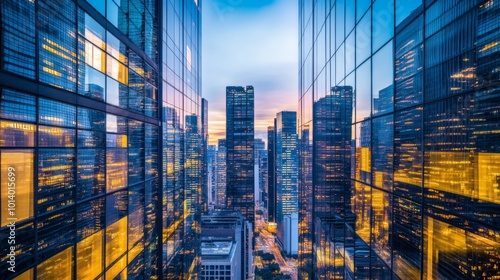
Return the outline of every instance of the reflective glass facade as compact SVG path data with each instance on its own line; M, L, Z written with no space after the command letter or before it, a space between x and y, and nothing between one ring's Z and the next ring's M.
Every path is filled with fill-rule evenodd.
M285 216L298 213L298 151L296 127L297 117L296 112L284 111L276 114L276 131L275 154L276 198L276 220L278 228L277 235L283 245L286 242L291 243L289 236L297 236L298 232L284 232L288 230L285 225ZM284 245L286 254L297 254L296 249L293 251L287 251L288 247ZM299 245L295 243L291 247L295 248Z
M254 224L255 201L254 196L254 113L254 90L253 86L246 86L246 88L239 86L228 86L226 89L226 138L227 156L226 160L227 164L226 169L226 197L227 207L234 210L242 213L246 221Z
M8 272L7 253L11 250L7 241L0 244L1 259L0 274L7 279L181 279L196 275L198 267L195 218L200 209L201 113L200 1L94 0L79 1L71 0L58 1L40 0L36 1L5 1L1 3L0 58L0 138L1 186L0 237L9 236L7 203L9 173L14 168L16 179L16 273Z
M424 1L388 0L365 1L329 0L305 1L299 2L299 136L301 162L299 180L300 205L299 214L299 278L304 279L485 279L497 277L500 273L499 214L497 154L499 150L500 58L500 2L488 0L428 0Z

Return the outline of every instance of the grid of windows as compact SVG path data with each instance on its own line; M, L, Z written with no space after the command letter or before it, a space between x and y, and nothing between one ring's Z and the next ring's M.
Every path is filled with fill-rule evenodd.
M309 2L301 0L299 4L299 131L301 149L299 238L301 243L299 251L300 275L302 279L328 278L415 279L465 279L486 278L498 275L500 259L496 253L500 248L498 214L494 211L499 207L497 158L499 150L498 139L498 79L499 51L498 44L500 4L496 1L482 0L476 1L454 0L411 1L401 0L354 1L338 0ZM352 87L351 109L341 114L347 121L335 120L325 125L320 103L331 94L330 88ZM342 185L334 180L340 174L349 174L350 179ZM337 160L342 171L327 168ZM339 190L345 195L328 195L322 192ZM344 137L344 141L336 143L334 139Z

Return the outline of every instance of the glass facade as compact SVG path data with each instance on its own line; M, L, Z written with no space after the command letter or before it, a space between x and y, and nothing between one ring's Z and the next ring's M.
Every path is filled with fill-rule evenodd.
M40 0L36 1L7 1L1 4L0 57L0 137L1 189L0 236L9 236L9 177L16 176L16 244L16 273L8 272L7 254L11 249L7 242L0 243L0 275L6 279L184 279L197 276L198 265L197 232L200 201L202 140L201 120L201 1L86 0L82 1L70 0L58 1Z
M297 243L292 241L290 236L297 236L298 232L293 232L290 227L288 233L285 224L285 216L290 216L298 213L298 164L299 160L296 128L297 116L296 112L284 111L276 115L276 126L275 158L276 194L276 211L277 235L282 244L289 243L294 243L289 246L284 246L286 254L297 255Z
M487 279L499 276L500 229L498 220L499 196L498 143L499 107L500 2L488 0L429 0L425 1L387 0L365 1L327 0L309 1L299 0L299 136L300 152L299 197L299 278L304 279Z
M254 97L254 90L253 86L246 86L246 88L239 86L228 86L226 89L226 146L227 150L226 181L226 197L227 207L234 210L242 213L246 221L254 224L255 207L254 192Z

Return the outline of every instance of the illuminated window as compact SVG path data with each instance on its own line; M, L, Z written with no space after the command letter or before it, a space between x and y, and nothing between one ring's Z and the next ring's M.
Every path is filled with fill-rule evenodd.
M128 168L127 149L108 149L106 152L106 189L108 192L117 189L127 186L128 176Z
M7 121L0 121L0 147L34 147L34 138L36 128L35 125L24 123L13 122Z
M32 280L34 276L33 268L31 268L15 278L13 279L16 280Z
M1 226L5 226L10 222L8 218L16 217L16 222L27 219L33 216L34 212L34 196L33 192L34 186L34 168L33 164L34 160L34 154L32 150L17 150L13 151L9 150L0 150L1 177L1 203L2 207L1 214ZM14 215L10 215L8 206L9 204L9 183L11 188L15 185L15 210Z
M74 127L76 126L76 110L74 106L55 101L44 99L39 99L39 120L40 124L44 124L57 126Z
M106 267L110 265L113 262L119 257L127 251L127 223L128 217L124 217L110 225L106 229Z
M76 137L76 129L69 129L56 127L42 126L40 125L38 130L39 140L39 147L75 147Z
M127 256L125 255L119 260L111 267L110 267L106 273L106 279L127 279L127 267L126 269L127 263ZM116 276L120 275L119 276L119 277Z
M77 279L87 279L91 280L95 278L103 269L103 262L102 258L103 248L103 231L99 231L77 243Z
M37 279L71 280L73 272L73 247L68 247L68 248L48 259L37 266Z

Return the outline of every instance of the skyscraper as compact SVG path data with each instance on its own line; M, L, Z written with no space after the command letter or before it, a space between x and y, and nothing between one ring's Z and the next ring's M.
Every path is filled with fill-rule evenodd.
M208 101L202 97L201 112L201 158L201 186L202 192L201 207L201 211L204 213L208 211L209 197L209 182L208 150Z
M208 145L207 156L208 179L208 204L209 210L213 209L216 204L217 196L217 145Z
M274 125L268 127L268 160L268 220L270 222L276 222L276 189L275 168L275 138L276 136L275 131L276 123L276 119L274 119Z
M228 86L226 89L226 135L227 157L227 182L226 195L227 207L236 211L240 211L246 220L254 224L254 207L255 203L254 198L254 88L251 86L244 87L238 86Z
M407 1L397 0L312 2L299 0L299 89L301 161L300 190L300 238L304 243L299 252L300 275L302 279L334 278L409 279L484 279L499 275L500 234L498 209L500 202L498 194L498 154L500 147L498 140L500 92L498 81L500 49L498 42L500 2L484 0L473 1L459 0ZM337 119L339 126L323 123L321 102L326 100L331 92L351 94L353 99L351 113L346 99L343 120ZM324 206L313 203L312 218L307 210L310 197L322 197L322 190L335 193ZM327 105L335 111L341 100ZM330 139L344 138L341 146ZM305 153L312 146L312 157ZM348 187L350 191L341 193Z
M265 143L262 139L258 138L255 138L254 141L254 198L255 204L256 206L260 206L262 202L261 191L261 179L260 181L261 175L260 165L261 163L261 152L265 150Z
M112 1L40 0L36 1L3 1L0 5L0 170L1 186L0 237L10 236L7 217L16 218L16 244L1 243L0 276L10 279L94 279L98 278L177 279L196 275L198 267L195 229L189 221L196 213L184 208L185 202L198 200L199 193L188 192L200 177L197 151L189 146L199 139L201 92L201 27L201 1ZM7 178L16 176L16 210L10 217L7 211ZM9 271L6 257L12 244L15 248L15 272ZM187 169L185 162L193 163Z
M297 216L298 212L298 168L299 160L296 127L297 116L296 112L284 111L276 114L275 162L276 190L276 220L278 228L277 234L281 247L285 254L290 255L297 255L298 251L298 224ZM291 220L292 214L294 218Z
M217 186L216 195L217 193L216 204L217 208L226 208L226 201L227 171L227 154L226 139L218 139L217 163Z

